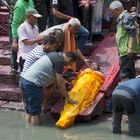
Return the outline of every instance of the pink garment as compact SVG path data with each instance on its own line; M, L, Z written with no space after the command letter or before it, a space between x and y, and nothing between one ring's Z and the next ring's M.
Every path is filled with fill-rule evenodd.
M80 7L87 4L88 2L89 4L90 5L95 6L96 2L96 0L89 0L89 3L88 0L79 0L79 7Z
M19 58L22 57L24 59L26 59L27 56L30 52L32 50L38 45L36 44L26 46L22 41L26 39L32 40L30 39L36 39L39 35L38 27L36 25L33 27L28 23L26 21L20 25L17 31L19 39L18 38L18 43L19 47L18 54L17 62L19 62Z

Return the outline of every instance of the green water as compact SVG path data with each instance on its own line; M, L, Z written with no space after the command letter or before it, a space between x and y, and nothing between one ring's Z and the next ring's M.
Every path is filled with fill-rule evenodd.
M107 117L101 117L97 118L91 122L85 123L77 123L72 126L72 127L65 130L62 130L55 127L55 120L54 120L48 115L44 116L44 124L41 126L33 126L25 124L22 118L22 113L20 112L4 111L0 111L0 140L138 140L140 137L131 137L124 133L121 135L112 134L111 131L111 121L107 121ZM127 124L123 124L123 131L127 131Z

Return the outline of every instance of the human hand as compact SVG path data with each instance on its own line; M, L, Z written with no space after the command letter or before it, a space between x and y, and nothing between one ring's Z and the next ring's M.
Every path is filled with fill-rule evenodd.
M44 36L40 36L36 39L36 43L42 43L44 41L45 37Z
M78 104L78 102L73 100L74 99L68 98L67 101L69 104L74 104L72 105L77 104Z
M89 67L91 62L91 60L86 58L87 59L84 59L85 64Z
M140 75L139 75L137 76L136 77L136 78L140 78Z
M13 41L12 45L12 49L17 52L18 50L18 45L17 41Z

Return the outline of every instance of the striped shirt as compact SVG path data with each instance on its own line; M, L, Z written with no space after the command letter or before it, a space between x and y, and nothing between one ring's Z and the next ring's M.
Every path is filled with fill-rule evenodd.
M21 75L22 77L28 68L29 70L29 67L35 63L35 61L42 57L42 56L46 54L43 50L43 48L41 46L37 45L29 54L26 59L23 67L23 72L22 70Z

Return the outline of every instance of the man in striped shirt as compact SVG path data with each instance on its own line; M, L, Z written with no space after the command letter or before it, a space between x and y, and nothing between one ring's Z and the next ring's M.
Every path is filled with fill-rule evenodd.
M57 28L53 30L46 38L42 45L38 45L31 51L27 57L27 59L25 61L22 72L21 71L21 76L23 76L27 69L37 60L47 53L54 51L61 51L62 45L63 47L64 36L63 31L61 29L57 29Z

